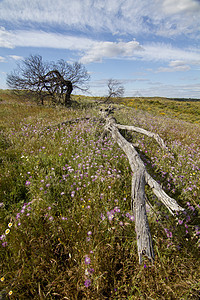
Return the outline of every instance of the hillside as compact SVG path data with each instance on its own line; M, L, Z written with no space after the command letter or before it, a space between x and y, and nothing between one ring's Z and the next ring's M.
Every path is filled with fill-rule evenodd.
M131 198L131 172L127 157L108 134L102 137L103 122L98 120L99 108L106 105L97 103L100 99L73 95L74 103L71 108L40 106L23 96L19 98L8 91L0 91L0 210L1 259L0 295L10 295L10 299L172 299L199 299L200 283L200 260L199 256L200 240L200 200L199 168L200 156L200 132L199 119L200 103L196 101L178 101L160 98L125 98L112 104L116 107L114 116L119 124L134 125L159 134L171 150L172 156L165 152L150 138L137 133L121 132L130 142L138 143L137 150L151 176L158 181L166 192L185 208L184 212L172 216L146 186L146 193L153 209L147 212L152 236L155 255L155 264L145 260L141 266L138 262L134 217L130 208ZM75 122L69 121L85 117L88 119Z

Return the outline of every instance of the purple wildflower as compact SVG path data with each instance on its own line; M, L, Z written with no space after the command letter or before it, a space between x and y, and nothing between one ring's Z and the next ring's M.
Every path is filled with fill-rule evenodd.
M105 216L101 213L101 217L102 221L105 220Z
M120 212L120 208L116 207L114 209L115 212Z
M88 270L90 274L94 273L94 269L92 268L91 268Z
M89 256L85 256L85 264L88 265L90 264L91 260Z
M5 239L6 236L4 234L0 236L0 240L1 240Z
M130 221L134 221L135 219L133 215L130 215L129 217Z
M164 228L165 231L168 238L172 238L172 232L171 232L166 228Z
M108 220L111 221L112 221L112 220L114 217L114 215L109 213L108 216Z
M91 280L90 279L86 279L84 283L85 287L87 287L88 288L91 284Z

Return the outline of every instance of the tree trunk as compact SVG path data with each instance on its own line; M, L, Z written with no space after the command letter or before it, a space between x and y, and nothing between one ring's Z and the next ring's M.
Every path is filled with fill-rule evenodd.
M65 95L65 106L70 106L71 104L71 98L70 98L73 88L71 81L65 81L67 84L67 91Z

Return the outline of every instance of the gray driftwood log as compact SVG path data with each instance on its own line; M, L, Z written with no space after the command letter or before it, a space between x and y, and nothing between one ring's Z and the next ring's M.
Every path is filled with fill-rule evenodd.
M118 144L125 153L128 158L133 175L132 176L132 184L131 203L131 207L134 213L135 219L135 227L137 238L137 246L138 250L139 262L141 265L143 256L147 256L150 261L154 262L154 254L151 235L148 221L146 209L146 205L145 184L148 184L152 189L154 193L161 202L167 207L171 214L175 211L183 211L184 209L178 205L175 199L172 198L167 195L162 188L151 176L147 171L143 161L140 157L133 144L129 142L120 134L119 129L133 130L133 131L141 133L154 138L162 148L168 151L168 149L164 142L160 136L156 134L140 128L133 126L126 126L117 124L115 119L110 115L112 113L112 109L107 109L105 110L101 110L101 114L105 121L105 130L110 132L113 138Z

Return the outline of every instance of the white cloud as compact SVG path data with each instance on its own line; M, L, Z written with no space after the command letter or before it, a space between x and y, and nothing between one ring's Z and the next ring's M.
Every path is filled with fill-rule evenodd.
M134 40L126 42L121 41L117 42L101 41L96 41L92 39L48 32L40 31L22 31L24 30L7 31L3 28L0 28L0 46L5 48L26 47L30 47L64 49L70 50L76 52L77 56L79 56L82 63L100 62L105 58L113 59L114 58L120 58L132 60L154 61L172 63L168 66L174 70L188 70L190 65L200 66L200 48L176 48L169 44L161 43L150 43L142 45L138 41ZM19 58L13 56L13 60ZM161 68L160 71L164 71Z
M7 30L3 27L0 27L0 47L11 48L13 48L12 44L10 42L11 35L9 31L5 31Z
M185 66L185 62L180 60L175 60L173 61L172 61L168 64L172 67L180 67Z
M152 43L150 44L142 45L145 50L144 52L141 52L143 61L144 60L155 61L167 61L165 62L173 61L172 65L173 64L177 64L178 67L178 61L180 67L180 61L185 62L184 64L200 65L200 53L198 48L188 49L178 48L174 47L169 44L161 43Z
M126 57L130 57L134 55L134 52L142 51L143 49L137 41L134 40L126 43L124 42L96 42L86 53L81 59L82 64L83 63L97 62L101 61L104 58L109 58Z
M190 67L185 61L175 60L176 61L171 61L169 64L170 69L169 67L169 69L173 71L187 71L191 69Z
M182 12L187 13L196 13L198 10L200 13L200 6L198 2L198 0L175 0L177 1L171 0L164 0L163 3L163 10L166 12L164 13L173 14Z
M9 55L9 57L15 60L22 60L24 58L21 56L13 55Z
M40 31L24 31L26 30L6 31L3 27L0 30L0 47L10 48L14 48L18 46L21 47L43 47L50 48L65 49L76 50L87 49L95 43L92 40L85 38L71 36L67 35L48 32Z
M194 60L193 61L192 56L190 60L173 60L169 62L169 66L167 67L161 67L156 71L159 72L168 72L185 71L189 71L193 65L197 66L200 65L200 58L196 60ZM184 58L188 58L188 54L184 56L186 57Z
M183 71L189 71L191 69L189 65L184 65L180 66L174 67L169 67L163 68L165 67L161 67L157 70L158 74L160 72L175 72L180 71L178 72Z
M200 65L200 59L194 60L193 61L192 56L190 60L181 61L183 60L173 60L169 62L169 67L161 67L156 71L159 72L168 72L185 71L189 71L191 69L190 65ZM187 55L185 55L185 58L189 56Z
M49 26L57 25L66 30L75 30L99 32L123 33L134 34L153 33L158 35L171 36L176 36L182 34L189 35L193 34L200 38L199 33L200 20L199 16L200 8L200 2L197 0L142 0L92 0L36 0L32 1L18 0L2 0L0 3L0 20L8 22L12 25L23 26L35 26L32 24L37 24L45 26Z
M0 57L0 62L5 62L5 58L1 56Z

